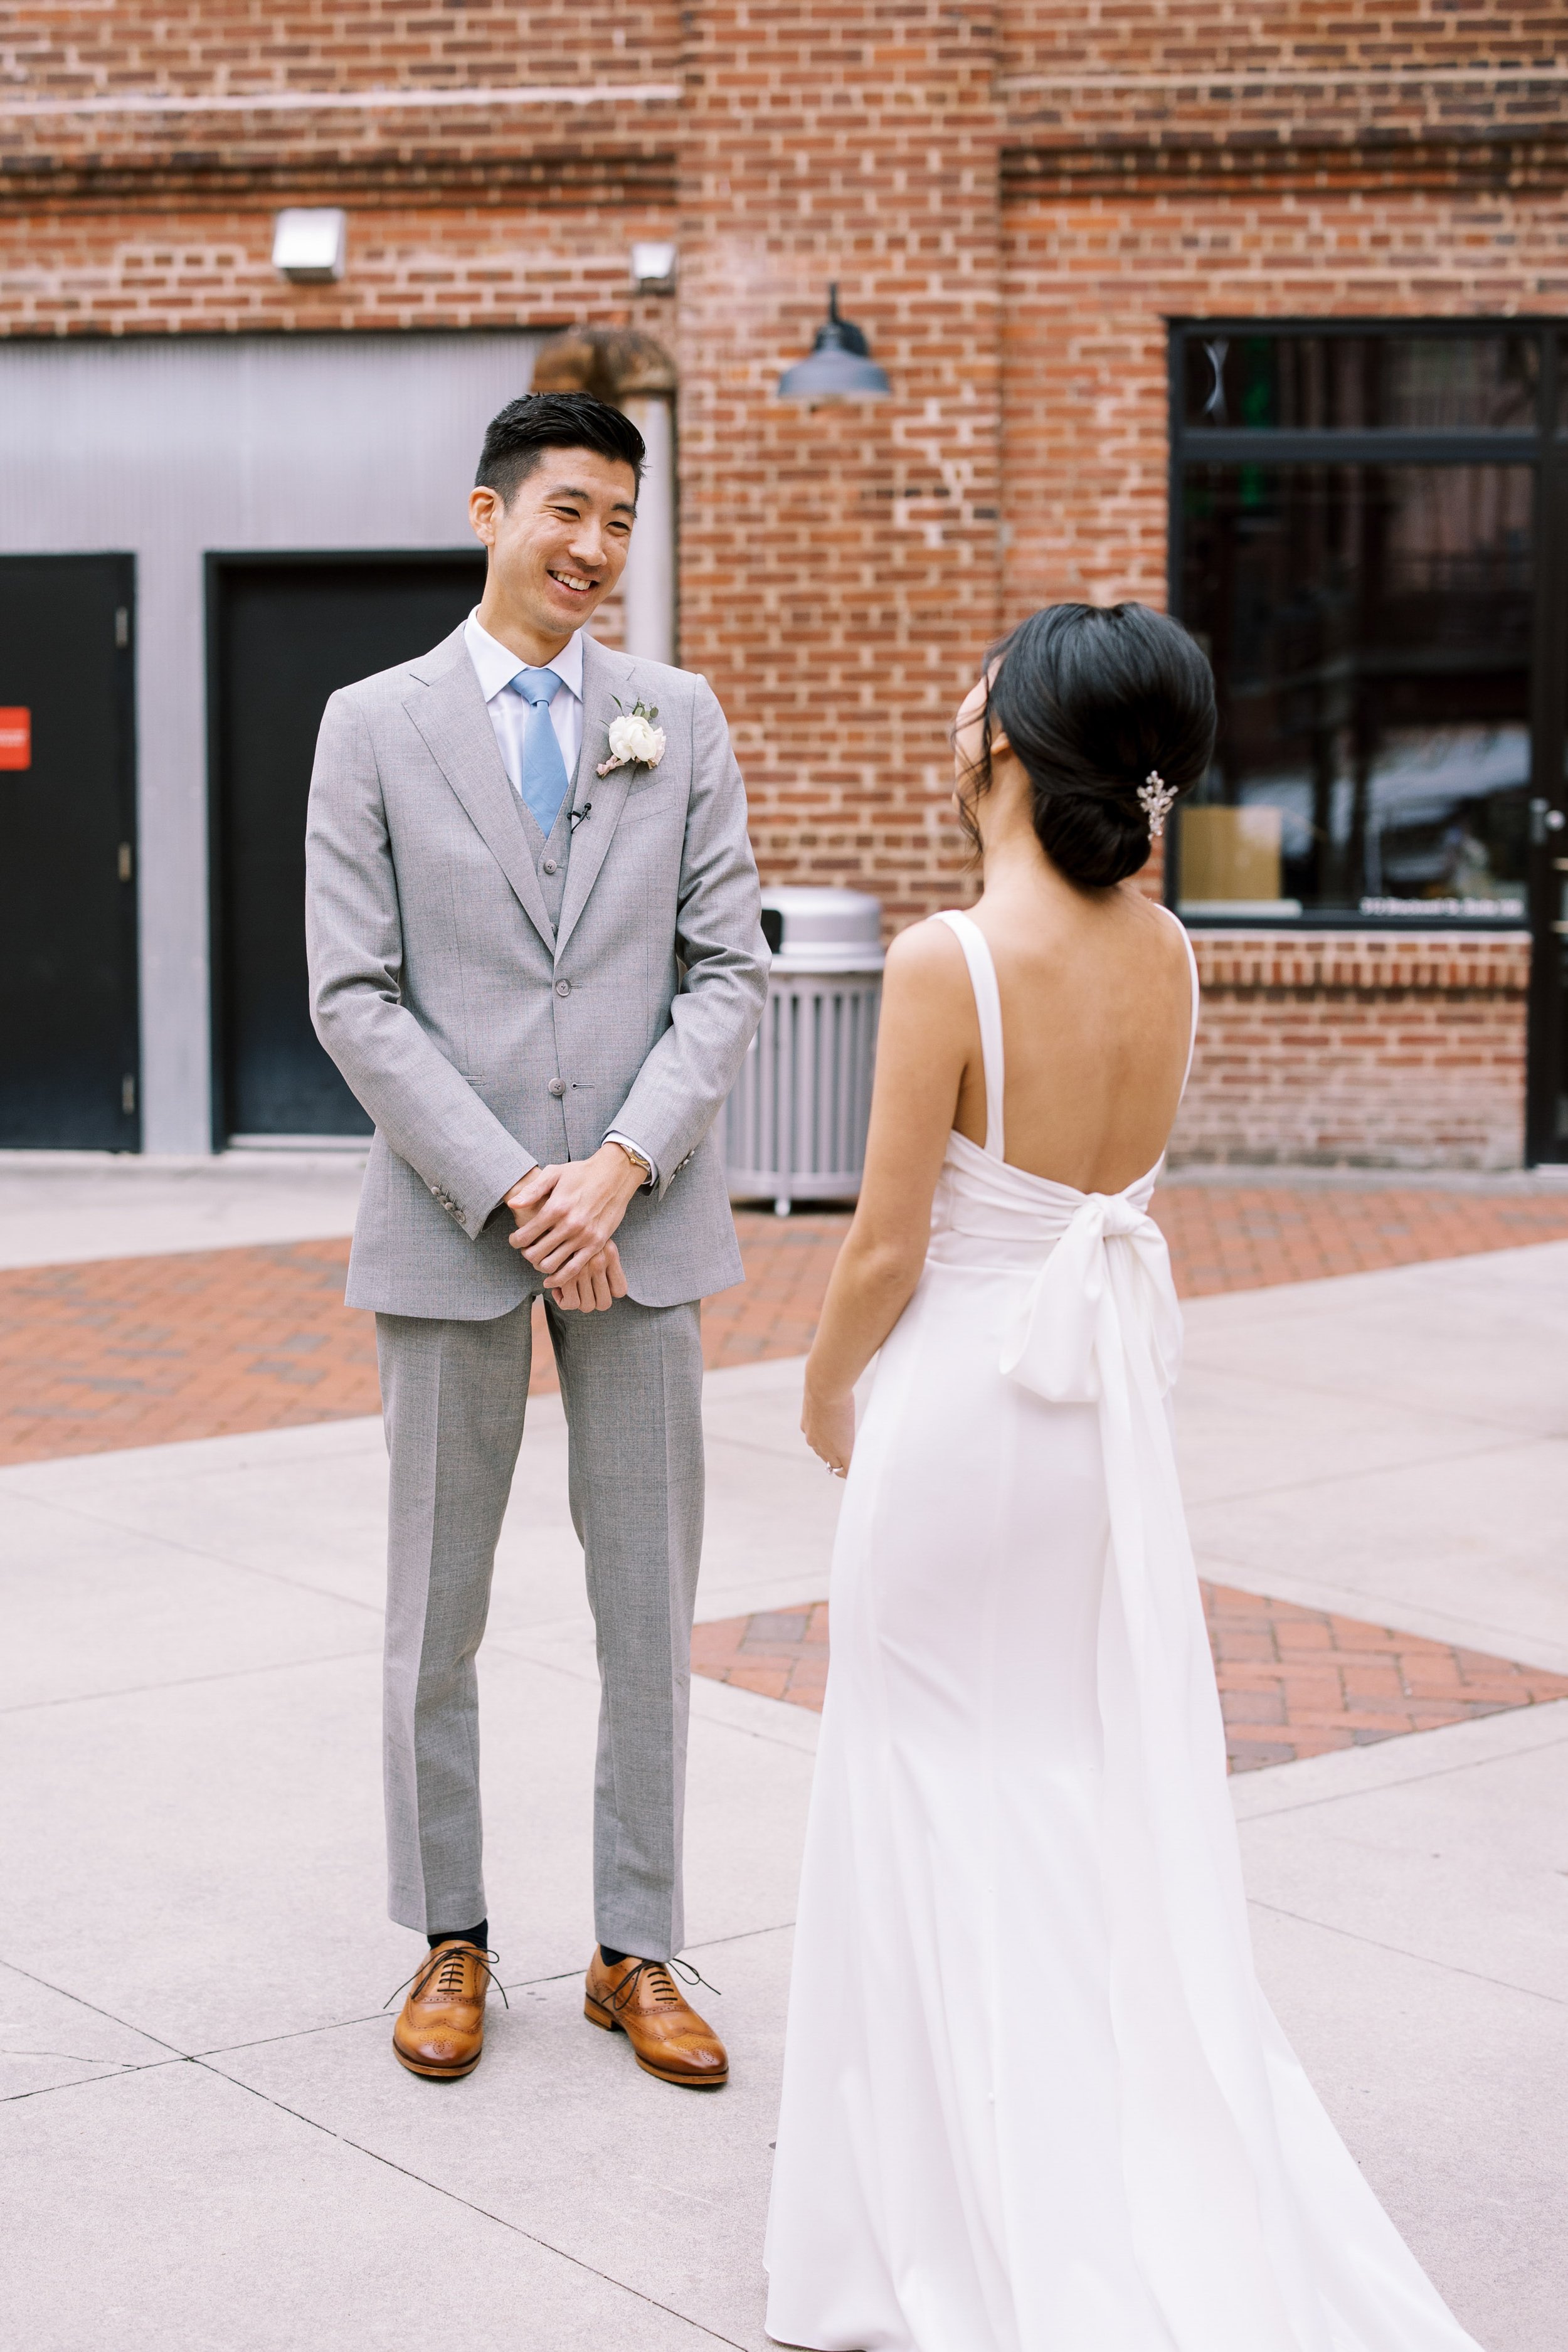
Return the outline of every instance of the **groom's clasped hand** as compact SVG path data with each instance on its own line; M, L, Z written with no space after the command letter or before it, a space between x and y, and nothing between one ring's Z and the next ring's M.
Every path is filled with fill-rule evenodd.
M642 1170L616 1143L607 1143L585 1160L535 1167L505 1198L516 1223L509 1241L546 1280L552 1299L559 1308L586 1312L608 1309L614 1300L628 1294L615 1235L629 1202L644 1181Z

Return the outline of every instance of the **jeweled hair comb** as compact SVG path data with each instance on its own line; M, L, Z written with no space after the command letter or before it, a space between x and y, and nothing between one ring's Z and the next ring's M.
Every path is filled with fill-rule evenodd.
M1165 818L1178 797L1177 792L1165 784L1158 770L1152 770L1137 793L1138 802L1147 815L1151 842L1163 835Z

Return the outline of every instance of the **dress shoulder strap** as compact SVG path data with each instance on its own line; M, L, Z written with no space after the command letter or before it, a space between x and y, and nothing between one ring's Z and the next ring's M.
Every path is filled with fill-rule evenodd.
M1162 904L1159 910L1169 917L1180 932L1186 953L1189 970L1191 992L1191 1016L1188 1052L1183 1083L1184 1095L1191 1071L1195 1047L1199 1013L1200 987L1197 965L1190 934L1173 911Z
M986 1097L987 1122L984 1150L987 1156L1002 1160L1005 1148L1003 1114L1005 1071L1000 997L994 962L984 933L971 917L960 910L943 910L936 917L952 929L964 953L973 992L980 1031Z

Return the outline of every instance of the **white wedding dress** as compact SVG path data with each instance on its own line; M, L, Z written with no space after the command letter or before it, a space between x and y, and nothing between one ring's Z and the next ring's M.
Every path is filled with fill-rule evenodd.
M1086 1195L1005 1162L1001 1005L988 947L968 917L947 914L970 964L984 1055L988 1126L984 1150L953 1132L938 1184L922 1278L882 1350L852 1460L831 1577L831 1666L804 1865L766 2263L770 2336L822 2352L1477 2352L1397 2235L1329 2120L1268 2007L1254 1974L1217 1696L1174 1465L1168 1391L1177 1370L1182 1328L1163 1239L1146 1213L1159 1168L1117 1196Z

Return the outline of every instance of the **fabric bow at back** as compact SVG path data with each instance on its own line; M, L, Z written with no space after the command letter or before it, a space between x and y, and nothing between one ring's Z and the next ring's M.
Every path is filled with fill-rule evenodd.
M1161 1394L1173 1386L1181 1367L1182 1327L1164 1236L1149 1214L1125 1195L1086 1194L1033 1278L1004 1342L999 1369L1025 1387L1052 1402L1094 1402L1101 1399L1110 1365L1128 1357L1147 1364Z

